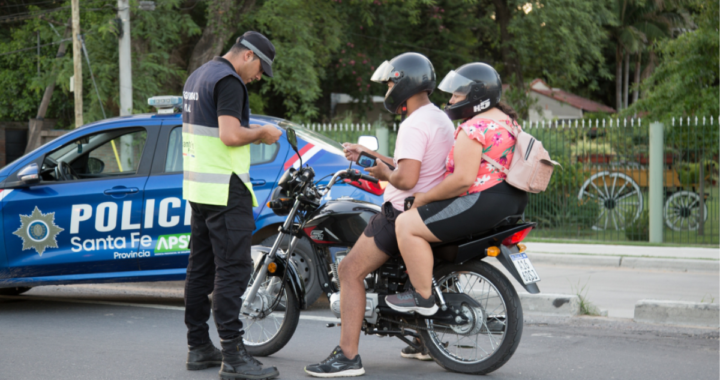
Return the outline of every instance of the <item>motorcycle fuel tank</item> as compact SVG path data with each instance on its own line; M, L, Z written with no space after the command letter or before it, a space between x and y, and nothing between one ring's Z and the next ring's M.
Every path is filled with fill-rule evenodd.
M373 216L381 211L380 206L370 203L356 200L349 198L341 198L329 201L318 209L314 213L306 224L304 230L309 237L317 244L352 246L359 238L365 229L369 221Z

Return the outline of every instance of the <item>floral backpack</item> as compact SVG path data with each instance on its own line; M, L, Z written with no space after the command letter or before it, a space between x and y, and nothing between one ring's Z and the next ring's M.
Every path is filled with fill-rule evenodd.
M506 175L506 182L512 186L524 191L532 193L538 193L546 190L555 166L560 164L551 159L548 152L543 147L542 143L531 135L523 131L517 132L515 128L511 128L504 124L492 119L497 124L505 128L510 134L516 138L515 149L512 160L508 170L496 161L485 154L481 157Z

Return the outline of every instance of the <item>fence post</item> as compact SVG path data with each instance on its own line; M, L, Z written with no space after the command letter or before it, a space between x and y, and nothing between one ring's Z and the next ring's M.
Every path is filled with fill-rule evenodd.
M663 124L659 122L650 123L649 132L649 200L648 204L649 214L649 241L652 243L663 243L663 238L663 165L664 151L663 147L664 141L664 137Z
M376 123L375 133L378 140L378 148L377 152L385 156L388 156L389 149L389 131L387 127L384 123Z

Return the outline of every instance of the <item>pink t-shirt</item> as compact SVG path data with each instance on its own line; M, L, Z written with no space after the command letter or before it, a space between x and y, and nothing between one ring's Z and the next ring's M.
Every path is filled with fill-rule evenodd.
M398 166L398 162L403 159L413 159L421 162L419 177L415 187L409 190L400 190L388 183L384 193L384 202L391 202L396 209L403 210L405 198L412 196L417 192L427 192L443 180L446 169L445 165L447 156L454 143L454 127L452 122L446 114L433 104L428 104L416 110L401 124L396 141L394 159L396 170Z
M516 138L507 130L496 123L502 122L507 126L512 128L513 125L519 129L519 125L515 124L509 119L495 121L491 119L481 118L469 120L459 126L454 135L456 139L460 131L464 131L469 138L478 142L486 155L507 169L508 170L513 157ZM506 175L484 159L481 159L481 163L474 183L470 188L465 195L480 192L496 185L505 180ZM455 161L454 154L454 144L447 158L447 176L454 172Z

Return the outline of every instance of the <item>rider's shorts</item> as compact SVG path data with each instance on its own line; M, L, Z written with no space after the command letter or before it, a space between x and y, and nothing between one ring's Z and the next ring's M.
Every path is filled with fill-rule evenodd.
M522 215L528 201L527 193L509 185L504 181L492 187L477 193L430 203L418 208L419 214L427 227L440 241L447 242L458 240L493 228L509 216L514 215Z
M382 207L382 211L372 217L364 231L365 236L373 238L376 246L384 253L391 257L396 257L400 255L397 238L395 231L395 221L397 217L402 211L395 209L390 202L385 202Z

